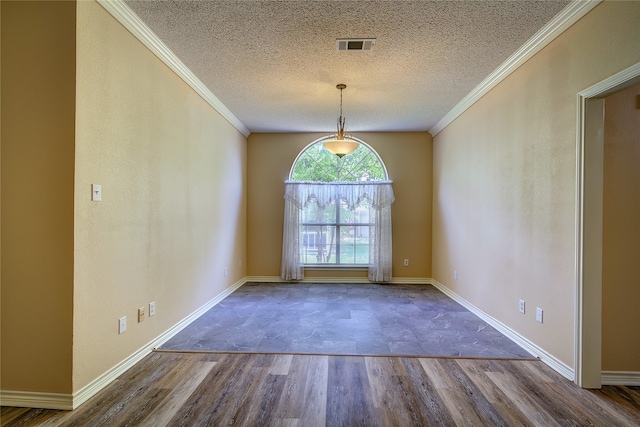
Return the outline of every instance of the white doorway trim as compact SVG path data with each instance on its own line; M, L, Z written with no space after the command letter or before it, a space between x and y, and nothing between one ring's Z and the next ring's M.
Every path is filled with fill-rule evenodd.
M640 82L640 62L578 93L576 161L576 208L575 335L574 368L576 384L584 388L600 388L602 384L601 378L602 332L602 223L603 161L604 143L603 138L605 110L603 97Z

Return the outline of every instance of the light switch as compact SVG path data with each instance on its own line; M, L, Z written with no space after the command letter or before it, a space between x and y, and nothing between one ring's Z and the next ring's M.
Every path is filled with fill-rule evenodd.
M92 184L92 201L98 202L101 201L102 192L101 191L101 185L97 184Z

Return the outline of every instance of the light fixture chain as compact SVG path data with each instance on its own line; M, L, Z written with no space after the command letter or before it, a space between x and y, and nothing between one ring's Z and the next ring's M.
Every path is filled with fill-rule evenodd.
M323 142L324 148L340 157L344 156L353 152L359 145L356 141L351 140L350 136L346 135L344 129L346 120L343 116L343 90L347 86L344 84L339 84L335 87L340 90L340 115L337 124L337 134L335 135L335 139L327 140Z

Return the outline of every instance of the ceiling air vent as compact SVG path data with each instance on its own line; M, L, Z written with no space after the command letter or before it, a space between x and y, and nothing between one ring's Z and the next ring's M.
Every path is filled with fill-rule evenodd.
M376 38L368 38L366 39L336 39L336 46L338 51L372 51L374 47Z

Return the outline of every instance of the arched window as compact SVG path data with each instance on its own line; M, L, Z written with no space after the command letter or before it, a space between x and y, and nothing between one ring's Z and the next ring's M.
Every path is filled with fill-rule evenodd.
M329 138L322 138L306 146L296 158L289 174L289 180L294 181L328 182L379 181L388 180L386 168L377 153L363 141L357 140L361 144L353 153L341 158L323 148L323 141Z
M339 267L368 266L370 281L391 281L391 211L390 206L394 199L391 183L388 179L386 168L377 153L366 142L358 140L361 144L353 153L341 158L325 150L322 143L327 138L322 138L306 146L296 158L285 186L285 221L283 244L282 278L286 280L298 280L303 278L305 266L326 266Z

